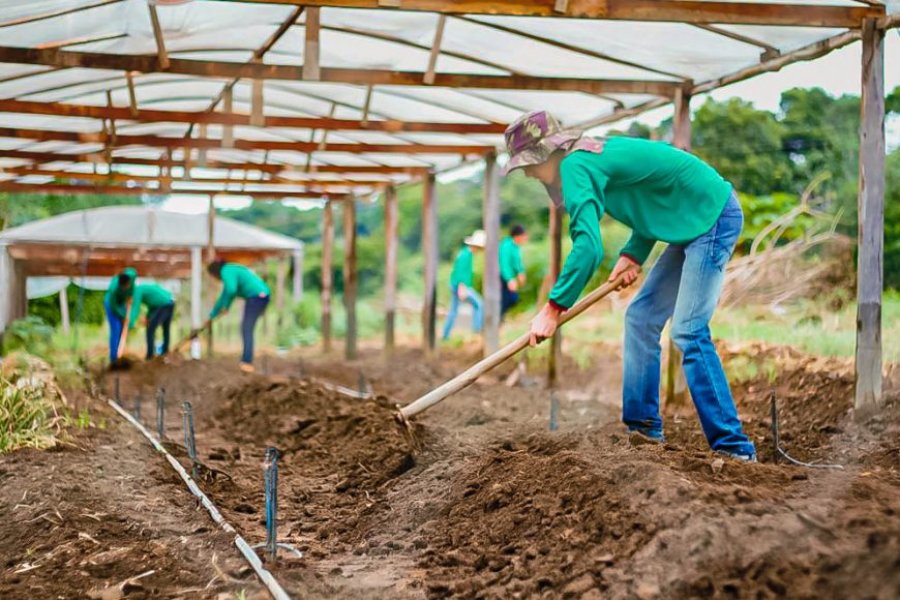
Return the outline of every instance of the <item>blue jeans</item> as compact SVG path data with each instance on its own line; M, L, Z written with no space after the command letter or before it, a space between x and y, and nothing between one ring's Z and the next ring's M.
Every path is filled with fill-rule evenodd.
M109 326L110 333L109 342L109 356L111 365L116 362L118 355L118 349L121 338L123 325L123 319L112 310L108 302L104 302L104 306Z
M482 327L482 298L475 290L465 285L467 294L466 301L472 305L473 309L473 317L472 326L475 333L480 332ZM447 340L453 327L458 314L460 302L457 290L451 287L451 302L443 332L443 339Z
M663 437L662 422L659 411L660 363L660 336L666 321L672 319L671 338L683 355L683 366L687 383L705 435L712 449L741 454L755 454L754 445L744 433L722 365L711 338L709 323L718 302L724 281L726 263L731 256L743 225L743 214L737 198L733 193L717 221L707 233L684 245L670 245L662 254L626 311L623 386L623 420L630 430L638 430L652 437Z
M151 310L148 315L148 321L146 329L146 334L147 350L146 357L148 361L155 356L155 333L157 328L162 327L162 338L163 336L161 355L167 354L169 349L171 324L174 312L174 303Z
M243 349L241 361L249 364L253 362L254 344L254 331L257 320L264 312L269 302L269 296L258 296L245 299L245 304L244 313L241 325L241 330L243 345Z
M514 291L509 288L509 282L504 280L501 277L501 318L509 310L519 302L520 296L518 292Z

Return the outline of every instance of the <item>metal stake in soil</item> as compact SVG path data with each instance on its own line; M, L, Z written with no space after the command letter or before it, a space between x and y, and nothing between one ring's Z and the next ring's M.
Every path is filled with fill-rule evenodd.
M777 463L779 458L783 458L789 462L799 466L810 468L835 469L842 470L844 466L836 464L816 464L800 461L790 456L780 445L780 437L776 399L775 393L772 393L771 400L771 413L773 444L773 461Z
M139 391L135 397L134 402L133 415L138 422L142 422L141 411L142 395Z
M264 465L265 505L266 529L266 553L269 561L275 562L277 558L277 492L278 476L277 472L278 452L275 447L267 447L266 452L266 457Z
M159 441L165 438L165 388L161 387L157 390L156 403L157 431Z
M551 390L550 397L550 405L549 428L550 432L557 431L558 427L558 418L559 404L556 392Z
M187 451L192 463L192 477L196 479L198 475L198 464L196 450L194 426L193 420L192 407L190 402L185 401L183 404L183 424L185 439L185 444Z
M364 398L367 394L367 386L366 379L364 375L362 370L360 370L358 376L358 385L360 396Z
M117 374L114 383L114 397L117 404L121 405L120 388L120 378Z

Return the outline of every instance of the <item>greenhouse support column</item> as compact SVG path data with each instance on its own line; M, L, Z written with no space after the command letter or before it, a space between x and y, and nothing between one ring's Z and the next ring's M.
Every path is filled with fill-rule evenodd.
M207 237L206 260L207 264L211 263L215 258L214 227L215 229L215 217L214 196L210 195L208 202L207 225ZM208 308L212 308L216 300L216 293L212 276L208 276L207 304ZM212 359L214 350L214 338L213 327L211 324L206 332L207 340L207 357Z
M668 344L668 360L666 366L666 379L665 402L666 410L686 408L688 401L688 392L686 380L683 369L683 356L669 335ZM676 90L674 102L673 145L680 149L687 151L691 151L691 126L690 105L691 97L689 91L682 88Z
M348 361L357 357L357 317L356 313L358 280L357 275L357 237L356 206L355 197L349 197L343 203L344 247L343 276L343 300L346 317L345 357Z
M558 278L561 268L563 208L557 206L551 202L550 209L549 237L550 241L550 287L554 286ZM548 360L547 383L548 387L555 387L558 376L558 366L560 362L562 343L562 331L558 328L551 339Z
M66 286L62 287L59 292L59 299L61 319L61 326L64 334L69 334L70 330L70 318L67 291L67 283Z
M862 82L858 206L857 329L855 367L856 383L855 406L859 414L871 411L882 402L882 341L881 336L882 316L884 220L885 170L885 153L884 42L884 31L878 28L876 19L864 19L862 33Z
M0 244L0 281L5 282L0 288L0 342L4 332L12 322L25 316L27 311L26 282L23 265L9 256L6 244Z
M276 289L275 294L276 324L279 331L284 324L284 313L285 309L286 285L287 271L289 266L287 261L283 259L278 259L276 266Z
M303 292L304 253L305 247L301 247L294 250L292 255L293 273L292 298L295 305L302 300Z
M385 222L385 281L384 300L385 322L385 350L389 354L393 351L395 343L396 294L397 274L398 226L398 210L396 192L394 186L389 186L385 192L384 218Z
M202 247L196 246L191 248L191 328L196 330L202 326L202 315L203 311L202 300ZM194 360L200 358L200 346L198 338L191 341L191 356Z
M324 352L328 353L331 349L331 310L333 283L333 274L332 270L334 235L333 208L332 201L328 200L324 206L323 215L321 277L321 332Z
M436 317L438 254L438 224L437 201L435 186L435 177L433 173L429 173L425 180L423 187L422 247L425 261L424 270L424 301L422 310L423 340L425 351L432 352L436 346Z
M483 201L483 225L486 235L486 243L484 251L483 290L484 299L483 316L483 340L485 357L499 349L499 335L501 300L499 263L500 209L499 181L500 177L495 154L489 154L485 160L484 190Z

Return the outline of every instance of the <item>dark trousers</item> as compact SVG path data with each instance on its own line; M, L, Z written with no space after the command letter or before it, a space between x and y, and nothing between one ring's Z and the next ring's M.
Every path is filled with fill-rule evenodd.
M269 296L246 298L243 318L241 326L241 330L243 342L242 362L247 363L252 363L254 350L254 331L256 323L259 318L264 312L270 300Z
M163 340L161 355L167 354L169 350L171 324L174 312L174 303L168 305L156 308L149 312L146 332L147 350L146 357L149 361L155 354L155 337L156 329L161 327Z
M511 308L519 302L520 297L518 293L509 289L509 281L504 281L501 277L501 317Z

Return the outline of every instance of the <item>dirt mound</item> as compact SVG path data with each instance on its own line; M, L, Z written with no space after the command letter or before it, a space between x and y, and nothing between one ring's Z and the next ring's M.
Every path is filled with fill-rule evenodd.
M343 492L359 489L371 490L415 466L410 436L394 420L394 410L385 399L364 400L348 397L306 381L272 381L262 377L254 378L224 390L225 406L214 415L213 420L218 429L233 432L232 436L235 442L257 445L261 443L277 447L287 461L302 466L306 476L341 475L336 491Z

